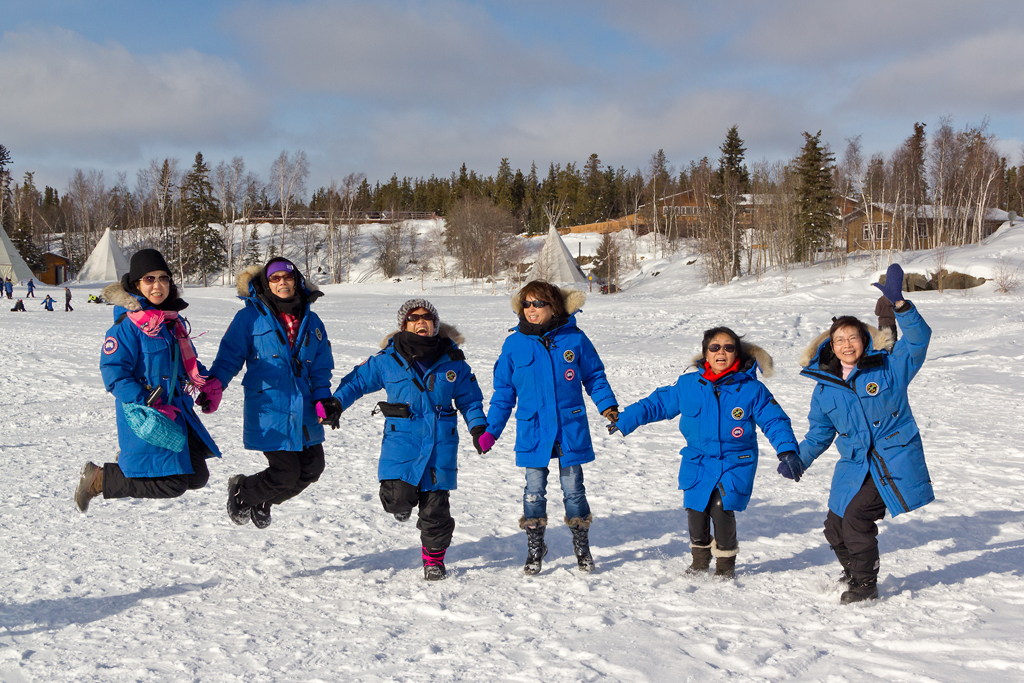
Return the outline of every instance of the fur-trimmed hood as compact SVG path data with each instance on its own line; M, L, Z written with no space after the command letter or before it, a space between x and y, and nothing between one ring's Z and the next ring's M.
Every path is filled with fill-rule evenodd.
M251 265L239 272L236 278L236 288L239 297L248 297L252 295L250 288L254 278L258 278L262 271L265 265ZM300 281L299 286L303 287L309 293L320 292L319 288L314 284L309 282L299 270L296 265L296 272L298 272Z
M741 343L743 354L738 372L746 372L750 373L756 362L756 366L760 369L763 377L768 378L774 375L774 368L773 359L767 351L760 347L744 340ZM704 355L698 354L693 357L692 363L699 371L703 371L704 365Z
M559 288L565 302L567 316L571 316L582 308L586 299L586 292L573 288ZM520 299L520 293L517 292L511 296L511 308L518 318L522 313L522 303Z
M438 333L437 337L450 339L456 346L461 346L464 342L464 338L454 325L442 322L439 327ZM401 330L396 330L387 335L381 340L379 345L381 349L387 348L393 337L401 332Z
M101 295L104 300L116 307L120 307L130 312L135 312L143 309L145 298L126 290L121 282L115 282L106 286L102 291ZM182 310L187 307L187 303L179 297L177 285L171 284L167 300L175 302L175 306L167 307L171 310Z
M891 352L894 345L893 333L888 329L881 330L873 326L865 324L870 334L870 340L864 352L865 356L878 351ZM829 331L827 329L819 335L804 349L799 358L800 367L807 368L820 356L821 352L830 338Z

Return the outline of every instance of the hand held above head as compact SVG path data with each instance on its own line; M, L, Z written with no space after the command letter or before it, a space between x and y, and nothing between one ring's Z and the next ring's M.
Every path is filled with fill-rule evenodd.
M872 283L873 286L879 289L882 293L894 306L898 307L903 303L904 299L902 293L902 289L904 277L904 272L899 264L893 263L888 268L886 274L886 280L884 285L877 283Z
M795 452L790 451L778 454L780 463L777 469L778 473L784 477L798 482L805 470L802 462Z

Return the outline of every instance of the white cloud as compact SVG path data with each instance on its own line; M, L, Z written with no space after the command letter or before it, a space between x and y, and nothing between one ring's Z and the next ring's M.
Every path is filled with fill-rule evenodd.
M51 153L58 149L65 156L80 154L96 159L127 158L137 154L142 145L162 142L196 144L234 139L256 132L262 125L261 98L246 82L235 65L191 50L144 59L113 43L98 45L71 31L58 29L47 32L5 33L0 40L0 126L7 146L32 153Z

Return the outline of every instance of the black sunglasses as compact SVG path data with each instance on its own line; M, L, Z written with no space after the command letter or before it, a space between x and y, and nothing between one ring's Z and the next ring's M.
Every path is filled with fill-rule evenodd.
M169 284L170 280L170 277L166 275L154 276L150 275L146 275L139 279L148 285L152 285L157 282L164 284Z
M406 318L406 322L416 322L421 320L433 322L437 320L434 315L430 313L426 313L424 314L409 314Z
M728 353L732 353L736 351L736 345L732 344L727 344L723 345L715 343L708 346L708 351L713 353L717 352L722 349Z
M532 307L541 309L552 305L548 302L539 299L537 300L528 300L522 302L522 307L525 309Z

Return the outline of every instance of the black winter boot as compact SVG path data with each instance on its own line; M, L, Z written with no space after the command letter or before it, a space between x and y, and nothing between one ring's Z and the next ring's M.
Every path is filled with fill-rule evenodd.
M258 529L264 529L270 526L272 521L271 512L271 505L268 501L264 503L250 508L250 516L253 523Z
M446 579L447 575L444 560L447 549L431 550L422 545L421 552L423 561L424 577L425 581L438 581Z
M851 569L851 560L849 552L845 546L829 546L832 549L841 565L843 570L842 574L837 579L837 584L851 586L853 581Z
M704 574L709 569L712 556L711 544L704 546L691 543L692 561L690 566L685 570L684 574L692 576Z
M585 519L577 517L565 520L572 532L574 553L578 563L578 569L583 572L591 572L594 568L594 564L589 545L589 527L592 522L593 518L592 514Z
M542 559L546 556L547 548L544 540L547 518L538 518L528 520L520 519L520 526L526 530L528 545L528 553L524 569L525 575L537 575L542 569Z
M731 550L722 550L718 548L715 539L712 542L711 554L716 558L716 569L714 575L715 578L726 579L734 579L736 556L738 553L738 547Z
M228 491L227 510L230 520L237 525L245 525L250 521L251 513L251 506L245 503L239 498L240 484L246 478L242 473L231 477L228 481Z
M853 579L848 590L842 593L841 598L841 604L850 604L870 600L874 600L878 598L878 592L876 583L877 579L873 578L861 580Z

